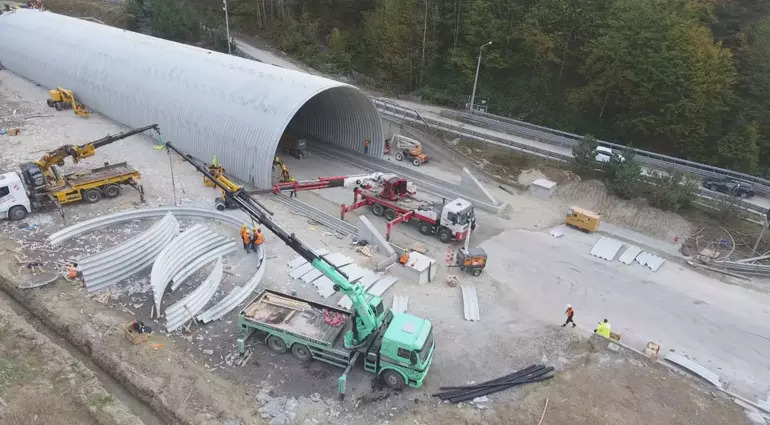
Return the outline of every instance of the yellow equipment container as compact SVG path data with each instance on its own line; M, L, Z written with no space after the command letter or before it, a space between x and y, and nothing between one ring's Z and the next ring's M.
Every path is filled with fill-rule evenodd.
M596 213L576 206L572 206L567 211L566 220L566 224L571 227L587 232L593 232L598 229L600 222L600 215Z

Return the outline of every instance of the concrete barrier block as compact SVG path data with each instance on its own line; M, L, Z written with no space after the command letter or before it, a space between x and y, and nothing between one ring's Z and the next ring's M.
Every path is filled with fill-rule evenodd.
M534 196L541 198L550 198L553 194L555 190L557 185L555 182L545 179L536 179L530 186L530 193Z
M437 268L436 260L418 252L410 252L409 261L405 265L396 264L391 267L388 272L403 279L419 283L420 284L431 282L435 279L438 267Z
M494 205L499 205L499 203L495 196L474 176L467 167L464 167L461 175L461 186L470 193L482 196L482 199L488 199Z
M380 232L377 231L373 224L369 221L367 217L362 215L359 219L361 223L359 227L358 235L359 239L363 239L377 248L377 250L389 256L395 255L395 251Z

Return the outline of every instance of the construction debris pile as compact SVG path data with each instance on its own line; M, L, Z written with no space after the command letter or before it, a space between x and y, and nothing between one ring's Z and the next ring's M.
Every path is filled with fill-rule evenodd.
M456 403L467 401L511 388L518 385L547 380L553 378L554 366L536 365L534 364L526 368L505 376L478 384L463 386L444 386L440 388L443 392L433 394L433 396L438 397L445 401Z
M770 251L761 253L767 249L758 250L762 245L762 239L767 228L766 224L758 234L746 234L726 224L727 228L720 226L721 232L706 234L703 229L691 236L686 243L685 248L695 261L690 261L691 265L720 273L743 280L750 280L750 276L770 277Z

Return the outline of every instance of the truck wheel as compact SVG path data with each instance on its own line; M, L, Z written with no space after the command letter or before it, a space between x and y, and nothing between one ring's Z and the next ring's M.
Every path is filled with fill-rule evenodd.
M389 208L384 211L384 216L386 220L391 221L395 219L396 217L396 213L393 209Z
M303 362L308 362L312 360L312 355L309 349L306 345L296 343L291 347L291 351L294 357Z
M27 211L25 207L18 205L17 206L11 207L8 212L8 218L13 221L16 221L24 219L26 217Z
M226 205L224 201L220 198L216 198L218 199L215 199L215 209L218 211L223 211L226 209Z
M437 235L440 241L444 243L449 243L451 240L452 236L450 231L446 228L443 228L439 230Z
M426 222L421 222L419 226L419 230L421 234L425 235L429 235L433 232L432 231L431 225Z
M272 335L267 339L267 344L270 349L275 352L280 354L288 352L288 348L283 340L276 336Z
M482 269L474 269L472 273L472 274L474 274L472 275L477 277L478 276L482 273Z
M121 191L120 187L118 185L114 184L110 184L110 185L105 186L102 190L104 196L108 198L114 198L120 195Z
M95 189L90 189L86 191L85 191L83 195L83 199L88 203L94 203L98 202L101 198L101 194L99 190Z
M417 167L421 165L423 163L418 159L416 158L412 160L413 165Z
M403 389L405 385L404 378L398 372L388 369L390 370L385 370L382 374L384 381L388 387L395 390L399 390Z
M395 159L398 161L402 161L404 158L403 154L401 152L397 152L395 155Z
M52 99L48 99L46 100L47 106L52 107L54 106L54 103Z
M382 216L384 213L385 208L381 205L376 203L371 205L372 213L376 216Z
M54 106L57 111L61 111L62 110L62 106L61 102L54 102Z

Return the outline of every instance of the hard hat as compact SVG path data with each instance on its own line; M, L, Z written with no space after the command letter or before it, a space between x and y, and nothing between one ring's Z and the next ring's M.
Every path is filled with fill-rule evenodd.
M573 307L572 306L571 304L567 304L566 308L568 309Z
M409 252L409 249L408 248L403 251L405 252Z
M248 224L243 224L243 226L242 226L244 229L249 227L246 225Z

